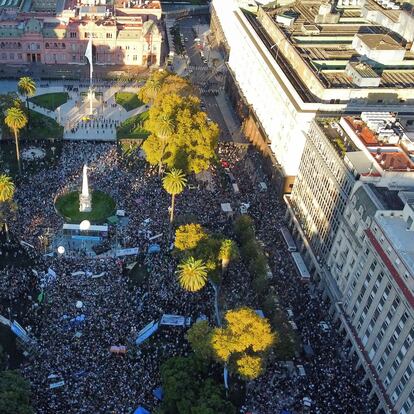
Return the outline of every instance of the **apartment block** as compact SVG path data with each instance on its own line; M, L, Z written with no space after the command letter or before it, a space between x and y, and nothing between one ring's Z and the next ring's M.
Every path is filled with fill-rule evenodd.
M378 399L378 412L405 414L414 414L414 252L414 193L410 191L399 191L359 181L354 187L327 260L327 266L322 277L321 283L332 304L332 311L346 337L345 341L351 349L350 354L358 358L358 368L363 370L365 379L372 387L371 395Z

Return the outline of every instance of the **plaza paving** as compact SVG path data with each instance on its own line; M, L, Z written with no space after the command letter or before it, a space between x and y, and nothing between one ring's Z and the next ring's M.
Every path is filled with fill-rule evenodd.
M107 87L96 86L95 93L102 93L100 99L94 99L93 104L93 116L89 117L89 99L84 95L88 93L88 87L74 84L75 91L69 90L63 85L51 85L46 87L38 86L35 96L47 93L68 92L69 98L67 102L53 111L44 108L33 103L30 104L31 109L54 119L64 127L64 133L63 137L65 140L82 141L88 140L111 141L116 141L116 126L129 118L147 110L145 105L134 109L129 112L115 102L115 94L118 92L137 92L137 87L120 86L116 85ZM90 121L84 120L90 117Z

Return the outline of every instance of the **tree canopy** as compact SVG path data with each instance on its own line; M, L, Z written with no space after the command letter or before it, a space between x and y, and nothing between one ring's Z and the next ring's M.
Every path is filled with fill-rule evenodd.
M208 237L203 228L200 224L193 224L182 225L177 228L175 234L175 240L174 244L175 248L181 251L190 250L196 248L200 241Z
M262 368L262 358L264 354L274 343L276 339L276 335L271 331L271 327L267 319L259 317L254 310L247 308L242 308L229 311L225 314L225 325L221 328L216 328L213 332L211 341L214 353L218 360L225 363L229 363L238 373L246 378L251 379L255 378L261 374Z
M202 260L197 260L193 257L189 257L183 260L177 267L177 272L179 284L186 290L192 292L198 291L204 287L207 281L207 269L205 265Z
M4 203L10 201L13 197L15 189L14 183L10 177L4 174L0 174L0 203Z
M163 181L163 188L171 195L172 199L170 210L170 222L174 221L173 220L174 214L175 200L175 196L179 194L183 191L187 181L182 171L178 169L173 168L164 176Z
M196 356L202 359L206 360L210 360L213 356L213 352L211 344L212 330L207 320L202 320L193 324L187 333L187 338Z
M153 72L144 85L138 92L138 96L144 103L159 103L166 95L175 94L183 96L187 96L194 93L192 86L188 80L164 70Z
M143 145L147 161L154 166L162 164L170 168L179 168L185 171L198 173L208 168L214 156L218 142L219 130L217 124L208 121L206 113L200 110L200 100L194 96L184 97L173 93L165 96L150 108L148 119L145 123L145 129L151 133ZM164 124L168 118L168 135L160 133L160 124Z
M30 387L26 380L16 371L7 370L0 373L0 412L3 414L32 414L33 411L30 405Z
M215 414L220 413L235 414L235 407L224 398L224 389L210 378L205 379L208 375L208 367L193 355L189 357L173 357L166 361L161 367L161 376L165 394L164 400L162 404L163 411L169 414Z

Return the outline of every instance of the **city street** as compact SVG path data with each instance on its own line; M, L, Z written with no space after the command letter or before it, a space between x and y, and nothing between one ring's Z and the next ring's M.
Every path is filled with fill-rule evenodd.
M211 88L220 90L218 95L202 95L201 97L209 117L218 124L222 132L220 138L224 141L231 141L241 143L247 142L240 132L240 125L233 110L224 90L225 75L221 79L215 75L219 72L226 73L226 68L224 62L218 52L210 50L208 46L200 36L202 36L201 32L208 27L208 22L204 19L197 17L191 17L179 20L180 31L184 36L184 44L188 58L187 61L187 68L184 73L189 75L192 82L200 87L205 87L206 84L215 82L218 87ZM197 37L201 39L201 44L204 50L204 54L209 63L203 62L200 51L196 44L195 40ZM219 85L217 79L220 79Z

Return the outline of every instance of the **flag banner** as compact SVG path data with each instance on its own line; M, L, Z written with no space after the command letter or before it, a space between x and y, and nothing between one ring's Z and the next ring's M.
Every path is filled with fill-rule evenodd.
M92 77L93 69L92 52L92 37L90 37L88 43L85 53L85 57L87 58L90 65L90 73Z

